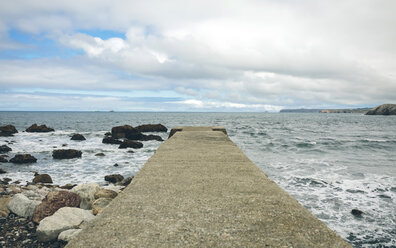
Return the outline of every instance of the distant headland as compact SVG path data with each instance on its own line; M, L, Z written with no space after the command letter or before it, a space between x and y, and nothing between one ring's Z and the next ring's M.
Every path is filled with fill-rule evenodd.
M339 109L307 109L303 108L297 109L283 109L279 111L282 113L354 113L358 113L368 115L396 115L396 104L382 104L382 105L372 108L361 108Z

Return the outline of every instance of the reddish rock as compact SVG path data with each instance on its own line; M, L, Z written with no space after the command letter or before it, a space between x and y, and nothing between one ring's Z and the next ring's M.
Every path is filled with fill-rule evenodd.
M52 178L51 179L50 175L46 174L39 174L34 176L36 177L33 179L33 183L53 183Z
M78 207L81 200L78 194L67 191L55 191L47 194L47 196L43 199L42 203L37 206L34 211L33 216L33 221L40 224L40 221L46 217L53 215L57 210L63 207Z

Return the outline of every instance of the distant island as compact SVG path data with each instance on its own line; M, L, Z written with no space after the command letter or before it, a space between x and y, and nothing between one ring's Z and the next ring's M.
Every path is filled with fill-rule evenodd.
M396 115L396 104L383 104L374 108L362 108L340 109L307 109L303 108L297 109L283 109L279 111L282 113L354 113L370 115Z

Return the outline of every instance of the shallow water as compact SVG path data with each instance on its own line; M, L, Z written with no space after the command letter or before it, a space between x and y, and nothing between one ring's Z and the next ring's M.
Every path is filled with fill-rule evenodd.
M34 171L51 174L55 184L93 182L104 183L104 175L118 173L127 176L135 175L161 143L156 141L144 142L144 148L129 153L115 145L101 144L104 134L114 126L128 124L133 126L149 123L161 123L169 128L184 125L218 125L226 127L230 137L245 153L254 162L270 177L331 228L357 247L396 247L396 116L368 116L351 114L235 113L138 113L48 112L0 112L0 125L11 124L16 126L19 131L24 130L33 123L46 124L56 129L55 133L30 133L20 132L13 137L0 137L0 146L8 141L16 142L8 145L13 149L11 156L15 153L30 153L39 159L36 164L26 165L1 164L0 167L10 172L0 177L9 177L15 180L32 181ZM53 160L51 154L53 149L60 148L66 143L68 148L74 148L84 151L82 159L62 160ZM71 141L70 136L77 131L87 137L86 141ZM356 218L350 212L354 207L364 211L363 218ZM100 152L106 153L105 157L94 156ZM162 138L167 138L168 134L162 133ZM113 167L116 162L119 166Z

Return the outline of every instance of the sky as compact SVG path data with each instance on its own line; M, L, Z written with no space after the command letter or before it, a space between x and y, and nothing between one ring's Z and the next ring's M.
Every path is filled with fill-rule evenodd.
M0 5L0 110L15 111L185 111L234 111L275 112L285 108L334 108L371 107L384 103L396 103L396 0L338 0L328 1L306 0L297 1L287 0L202 0L198 1L180 0L147 0L143 1L127 0L75 0L1 0Z

